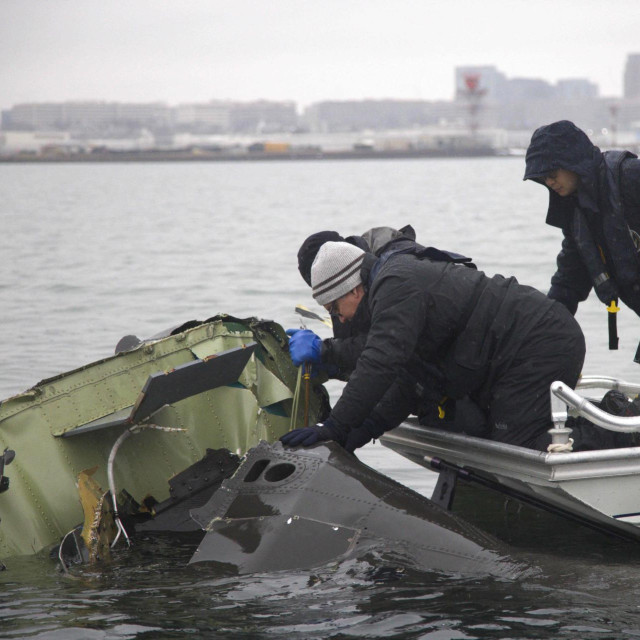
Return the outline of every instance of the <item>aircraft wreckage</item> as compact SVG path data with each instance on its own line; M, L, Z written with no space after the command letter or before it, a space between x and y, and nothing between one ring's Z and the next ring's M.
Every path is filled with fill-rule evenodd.
M498 542L436 504L366 466L332 442L307 449L284 449L277 439L295 425L319 421L329 411L328 394L318 379L310 380L303 392L300 373L290 362L287 336L277 323L219 315L204 322L192 321L142 342L132 335L122 339L111 357L46 380L0 404L0 550L0 560L53 548L65 571L72 563L108 561L112 546L126 544L140 532L198 532L202 536L191 563L216 565L240 573L307 568L373 552L384 552L415 568L469 574L516 576L523 570Z

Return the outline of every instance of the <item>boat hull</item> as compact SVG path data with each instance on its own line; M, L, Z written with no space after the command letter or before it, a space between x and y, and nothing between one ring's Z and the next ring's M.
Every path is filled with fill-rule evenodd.
M426 468L433 469L432 459L445 461L494 483L507 494L594 528L640 541L640 447L565 453L548 453L422 426L415 421L409 420L381 438L381 442L401 455Z

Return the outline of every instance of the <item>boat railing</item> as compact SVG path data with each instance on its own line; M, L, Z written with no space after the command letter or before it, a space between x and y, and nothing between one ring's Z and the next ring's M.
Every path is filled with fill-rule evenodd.
M617 390L624 393L637 395L640 394L640 384L628 382L611 377L603 376L582 376L578 382L575 389L602 389Z
M592 401L582 396L560 380L551 384L550 392L551 396L551 410L554 427L549 432L552 437L552 446L557 445L559 447L549 450L562 450L562 446L568 443L571 430L566 427L566 421L569 416L583 416L593 423L608 430L625 433L640 432L640 416L624 417L610 414L596 406ZM614 389L627 393L636 394L640 392L640 385L606 377L594 377L583 377L576 388L581 389L599 388L604 389Z

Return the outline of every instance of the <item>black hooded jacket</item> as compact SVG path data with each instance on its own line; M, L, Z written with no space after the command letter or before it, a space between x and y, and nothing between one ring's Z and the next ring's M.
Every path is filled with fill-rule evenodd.
M580 301L585 300L593 287L601 301L607 305L614 299L620 299L640 316L640 263L637 252L640 229L640 162L635 155L625 151L613 151L603 152L591 142L585 133L569 121L560 121L539 128L534 132L526 156L525 180L531 179L544 184L544 177L555 170L564 169L576 173L580 179L578 189L573 195L562 197L549 188L549 204L546 223L562 229L564 237L557 261L557 272L552 276L549 297L563 303L574 315Z
M533 288L517 284L516 278L488 277L481 272L454 264L421 259L412 255L396 255L382 265L359 307L366 306L371 317L371 325L357 365L330 416L344 431L360 424L368 416L391 429L410 414L411 408L403 372L417 364L435 365L444 373L444 393L455 399L469 394L482 405L487 400L493 380L508 366L531 329L555 303ZM362 279L367 283L375 258L363 262Z

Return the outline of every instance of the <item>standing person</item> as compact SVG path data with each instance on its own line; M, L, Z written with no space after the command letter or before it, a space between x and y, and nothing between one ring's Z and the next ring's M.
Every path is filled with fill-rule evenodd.
M546 223L561 228L564 236L548 296L564 304L573 315L593 287L601 302L609 307L611 322L610 348L617 348L614 318L619 298L640 316L640 262L638 256L640 245L640 160L629 151L602 151L591 142L586 134L571 122L564 120L540 127L534 133L527 151L524 180L535 180L549 189L549 204Z
M410 414L421 369L435 364L443 374L446 394L454 398L470 397L486 412L491 439L544 450L550 440L546 432L551 426L549 387L556 379L575 387L585 354L584 338L578 324L566 309L533 288L517 284L516 278L488 277L481 272L451 263L422 260L412 254L396 254L380 265L375 256L345 242L327 242L321 246L311 268L313 298L341 321L350 321L364 304L371 318L365 345L342 394L325 423L293 430L280 439L289 446L309 446L323 440L336 440L348 449L358 447L401 423Z

